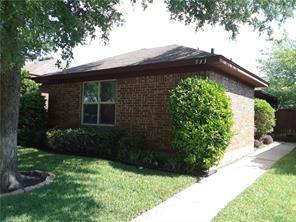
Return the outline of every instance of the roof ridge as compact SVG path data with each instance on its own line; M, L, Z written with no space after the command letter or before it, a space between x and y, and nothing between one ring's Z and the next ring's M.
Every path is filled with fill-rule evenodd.
M74 66L64 70L61 72L71 72L71 70L86 66L92 67L92 65L94 66L101 62L108 61L108 60L117 58L121 56L125 56L137 53L137 52L146 51L150 51L159 49L172 48L171 51L173 48L177 48L180 47L195 50L198 52L208 53L210 52L208 52L190 47L185 46L177 44L171 44L169 45L161 46L149 48L144 48L131 51L108 57L98 60L91 62L86 63L81 65Z

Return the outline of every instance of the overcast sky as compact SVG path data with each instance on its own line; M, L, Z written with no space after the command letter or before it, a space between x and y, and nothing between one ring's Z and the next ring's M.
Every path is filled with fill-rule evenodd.
M271 46L270 42L266 41L266 36L261 36L247 27L240 28L240 34L235 41L229 38L230 34L226 32L220 27L207 27L203 30L196 32L194 26L185 26L182 22L170 21L168 12L162 1L156 1L144 11L141 9L140 5L132 6L129 1L124 1L125 3L121 5L120 9L124 14L125 23L120 27L115 27L110 36L110 41L105 47L100 40L95 40L83 46L79 46L74 49L74 59L70 66L74 66L83 64L127 52L143 48L149 48L174 44L192 47L207 51L214 47L216 54L221 54L237 63L256 74L261 75L257 68L258 65L257 60L260 56L262 51ZM282 26L286 29L290 37L296 38L296 19L291 19ZM277 30L277 34L282 33L283 29Z

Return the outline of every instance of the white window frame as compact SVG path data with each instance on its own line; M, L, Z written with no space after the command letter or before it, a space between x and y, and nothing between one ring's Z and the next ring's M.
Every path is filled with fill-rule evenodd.
M111 126L111 127L116 125L116 109L117 91L117 80L115 79L107 79L109 80L91 81L86 81L82 83L83 85L82 89L83 88L82 92L81 101L82 106L81 109L81 125L100 126ZM106 101L107 102L101 101L100 95L101 83L103 82L115 82L116 86L115 95L115 100L114 102ZM100 105L102 104L110 104L115 105L114 115L114 124L101 124L100 121ZM88 83L92 83L95 82L98 84L98 91L97 93L98 97L98 101L96 102L84 102L84 94L85 84ZM84 105L87 104L94 104L98 106L97 111L97 123L84 123Z

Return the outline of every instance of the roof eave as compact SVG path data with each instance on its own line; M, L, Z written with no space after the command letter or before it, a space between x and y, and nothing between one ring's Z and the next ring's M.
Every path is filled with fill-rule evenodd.
M126 73L137 72L154 70L168 68L183 67L197 65L205 65L207 61L206 59L201 59L191 58L193 59L176 60L178 61L147 64L139 65L134 65L107 69L88 71L83 72L67 73L65 72L52 75L45 75L39 76L34 78L37 82L44 83L48 82L52 80L63 80L73 78L73 79L81 77L87 78L88 77L96 76L99 78L100 76L116 74L121 73ZM124 77L123 75L122 78Z
M37 82L44 83L50 82L53 80L57 81L61 81L71 79L75 79L93 77L95 76L99 78L108 75L115 75L119 73L127 73L145 71L161 69L178 67L195 66L209 66L227 73L233 77L241 80L255 87L267 87L269 83L235 63L221 55L214 55L203 58L196 58L180 60L171 62L157 63L151 64L139 65L120 67L109 69L100 70L83 72L75 73L63 73L52 75L46 75L35 77L34 78ZM124 74L120 77L124 78Z
M213 66L219 69L221 69L231 75L235 77L245 81L255 87L266 87L270 84L268 82L258 76L247 70L230 60L225 57L220 55L215 62L212 63Z

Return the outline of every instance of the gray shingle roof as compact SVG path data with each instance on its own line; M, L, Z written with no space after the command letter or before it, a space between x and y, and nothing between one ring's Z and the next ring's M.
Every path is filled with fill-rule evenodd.
M39 61L35 61L31 63L29 63L23 67L23 68L27 70L31 75L40 76L50 73L59 72L62 70L60 69L55 65L57 60L55 59L49 59L47 60Z
M111 57L105 59L90 63L70 68L63 71L54 73L46 74L45 76L64 73L79 73L84 72L101 70L122 67L142 65L149 64L157 63L168 62L185 59L195 58L199 58L206 57L214 55L213 54L203 51L191 48L178 45L168 45L168 46L153 48L142 49L119 55Z

